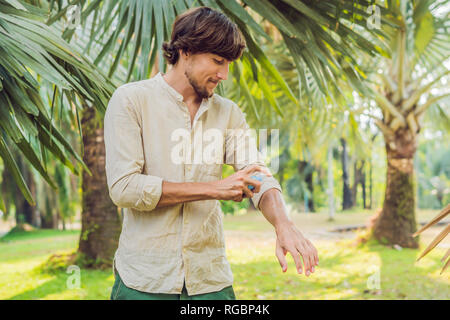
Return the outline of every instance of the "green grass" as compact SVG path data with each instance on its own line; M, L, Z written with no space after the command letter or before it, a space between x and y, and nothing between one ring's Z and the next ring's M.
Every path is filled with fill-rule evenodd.
M52 274L40 272L40 267L52 254L72 251L77 248L79 237L79 231L38 230L29 232L21 232L3 237L0 241L0 299L104 299L108 297L114 281L113 276L110 271L81 270L81 289L68 289L67 282L71 274L64 272L59 272Z
M288 271L284 275L273 253L274 247L240 250L232 251L229 257L235 277L235 289L237 297L245 299L449 299L450 291L448 276L439 274L442 265L439 260L444 252L440 249L438 254L434 252L419 262L415 263L419 250L404 249L400 251L378 245L373 245L356 248L347 240L335 243L315 241L315 244L319 252L320 258L319 266L314 274L309 277L297 274L292 258L288 258ZM375 286L375 282L369 279L375 279L379 276L380 291Z
M274 235L269 224L258 216L244 215L237 217L226 217L225 221L227 248L227 253L234 275L234 288L238 299L448 299L450 295L450 283L448 273L439 275L442 265L440 259L445 253L445 249L437 248L417 263L416 258L429 242L422 242L419 250L405 249L398 251L394 249L374 244L356 247L350 240L328 240L324 239L312 240L319 252L320 262L317 271L310 277L296 274L292 258L288 254L288 271L283 274L274 253ZM40 271L40 267L52 254L73 251L78 247L79 231L39 230L8 235L0 240L0 299L108 299L114 280L112 270L98 271L81 269L81 289L68 289L67 282L71 275L63 271L50 274ZM380 290L368 288L368 280L375 279L378 274L380 281Z

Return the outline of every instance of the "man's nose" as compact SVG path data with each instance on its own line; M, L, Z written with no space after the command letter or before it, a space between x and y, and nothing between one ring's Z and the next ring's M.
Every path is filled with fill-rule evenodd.
M217 74L217 77L222 80L227 80L228 76L229 68L228 63L227 65L221 68Z

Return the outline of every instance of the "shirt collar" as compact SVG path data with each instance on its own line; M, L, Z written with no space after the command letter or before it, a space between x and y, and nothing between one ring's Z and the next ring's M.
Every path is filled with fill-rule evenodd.
M159 71L158 73L155 77L162 86L169 94L171 96L177 100L179 102L183 102L184 98L182 94L181 94L166 82L167 81L163 78L163 74ZM200 107L203 106L208 109L209 104L212 99L214 95L210 98L203 98Z

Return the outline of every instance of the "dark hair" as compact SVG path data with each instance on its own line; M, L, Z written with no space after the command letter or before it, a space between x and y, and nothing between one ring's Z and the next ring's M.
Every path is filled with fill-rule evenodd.
M188 10L175 18L172 30L171 41L163 43L162 47L165 59L172 65L176 64L179 58L179 48L184 52L197 53L214 53L230 61L233 61L239 58L246 46L245 40L236 25L223 14L208 7L199 7Z

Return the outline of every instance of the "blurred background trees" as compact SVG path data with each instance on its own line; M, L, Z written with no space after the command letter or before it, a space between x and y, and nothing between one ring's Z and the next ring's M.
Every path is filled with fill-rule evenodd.
M0 168L2 172L0 206L4 219L14 216L18 226L25 223L42 228L66 228L67 224L81 229L79 253L87 257L90 265L108 263L117 244L121 215L108 198L102 156L104 152L102 125L103 113L114 88L124 83L148 78L167 69L161 53L161 42L168 40L175 16L193 6L206 5L223 12L237 24L246 38L248 48L241 59L230 65L230 78L218 87L219 93L236 102L244 110L251 128L278 128L279 148L275 154L269 154L267 161L277 157L280 166L275 174L282 186L290 208L295 211L309 213L326 210L332 220L336 211L383 208L372 233L379 241L415 248L418 240L411 238L416 228L415 208L439 208L448 203L450 196L448 88L449 74L449 1L434 0L396 1L219 0L131 1L98 0L86 1L44 1L0 0ZM241 203L221 202L225 214L244 213L252 204L246 200ZM224 167L224 176L232 173L230 167Z

